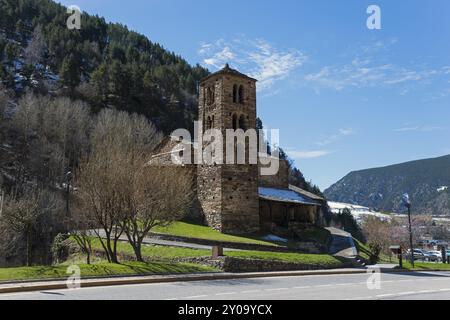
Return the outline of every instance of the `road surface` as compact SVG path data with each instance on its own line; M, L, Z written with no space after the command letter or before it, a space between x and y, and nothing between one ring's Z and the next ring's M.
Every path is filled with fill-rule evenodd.
M36 292L9 294L0 295L0 300L33 299L58 300L62 299L107 300L124 299L141 300L259 300L313 300L317 299L346 300L389 299L428 299L432 300L443 299L450 299L450 273L439 273L423 272L421 273L399 273L381 274L380 289L369 289L367 283L369 275L365 274L314 276L286 277L247 279L206 281L135 285L110 287L84 288L72 290L59 290L44 292Z

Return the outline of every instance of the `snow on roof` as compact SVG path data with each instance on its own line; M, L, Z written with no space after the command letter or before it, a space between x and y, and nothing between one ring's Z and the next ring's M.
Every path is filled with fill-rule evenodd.
M286 189L267 188L263 187L259 187L258 191L259 193L259 197L266 200L276 201L310 205L320 205L319 203L300 194L294 191Z

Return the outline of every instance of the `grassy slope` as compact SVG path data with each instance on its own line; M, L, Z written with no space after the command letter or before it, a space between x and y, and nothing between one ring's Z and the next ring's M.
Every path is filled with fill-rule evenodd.
M442 270L443 271L450 271L450 266L449 264L435 263L431 263L415 262L415 268L413 269L411 264L407 261L403 261L403 268L408 270L423 271L429 270L431 271L433 270L438 271Z
M328 254L313 254L291 253L284 253L260 251L226 251L224 255L239 258L249 258L301 263L316 265L339 266L342 261ZM211 256L211 250L201 250L184 248L168 247L148 245L143 247L143 256L150 259L171 259L181 257L194 257ZM123 242L119 244L118 249L119 253L129 255L134 255L131 246L127 243ZM93 247L97 250L101 250L101 247L98 241L94 241Z
M189 264L178 264L163 262L142 263L136 262L128 262L120 264L111 264L103 262L90 265L82 264L77 264L80 268L82 277L129 275L171 274L184 273L194 273L218 271L213 268L199 265ZM59 265L55 266L43 266L29 267L7 268L0 268L0 281L25 280L56 278L66 278L70 275L66 274L67 265Z
M371 251L369 247L358 240L354 238L354 241L358 251L359 256L367 261L371 258L370 257ZM398 263L398 259L394 257L393 256L391 260L388 255L382 254L381 253L379 263Z
M206 226L202 226L188 223L184 222L177 222L167 227L158 227L153 230L154 232L167 234L177 236L190 237L194 238L211 240L218 241L222 241L242 243L250 243L275 246L277 244L275 242L265 241L253 236L235 236L221 233Z
M161 233L176 236L190 237L215 241L221 241L241 243L259 244L261 245L276 246L280 245L295 248L297 240L290 239L288 243L282 242L263 240L261 235L238 236L223 234L209 227L183 222L177 222L166 228L158 227L152 230L157 233ZM323 244L327 244L330 234L326 229L316 227L312 227L303 231L298 234L302 241L315 241Z
M184 248L159 246L151 245L144 245L142 249L143 256L149 259L151 263L142 263L126 261L128 257L133 257L134 253L131 246L125 242L119 242L118 251L124 262L118 265L107 263L99 257L92 257L93 265L85 265L83 257L76 255L71 257L66 263L55 266L45 266L10 268L0 268L0 281L45 279L50 278L67 278L66 269L68 264L75 264L80 267L82 276L138 275L149 274L182 273L192 273L218 271L213 268L194 264L174 263L171 259L210 256L212 251ZM338 267L342 265L342 261L330 255L303 254L299 253L284 253L253 251L226 251L226 255L239 258L249 258L301 263L319 266ZM158 232L164 231L173 234L185 235L190 229L192 237L201 237L213 240L256 243L274 245L273 243L257 240L253 238L231 236L221 234L206 227L192 225L185 223L178 223L168 229L159 229ZM93 250L102 251L102 246L96 238L93 242Z

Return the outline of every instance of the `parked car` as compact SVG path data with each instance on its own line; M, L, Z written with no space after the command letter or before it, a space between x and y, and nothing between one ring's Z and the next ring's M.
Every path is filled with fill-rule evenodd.
M414 259L414 260L418 260L425 261L426 257L423 251L424 250L418 249L414 249L413 253ZM411 250L408 250L406 254L406 259L408 259L409 260L411 256Z
M438 251L430 251L428 252L429 256L429 261L436 262L442 262L442 252Z

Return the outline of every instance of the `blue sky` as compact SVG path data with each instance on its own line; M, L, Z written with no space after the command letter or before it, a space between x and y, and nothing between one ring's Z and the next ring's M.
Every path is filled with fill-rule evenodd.
M259 79L258 88L258 113L267 128L280 128L280 143L294 160L306 177L324 189L351 171L412 160L450 154L450 0L421 1L309 0L230 0L226 1L202 0L62 0L64 5L77 5L84 11L103 16L109 21L122 23L186 58L192 64L199 63L214 71L228 62L234 67ZM370 30L366 27L367 7L374 4L381 8L382 30Z

